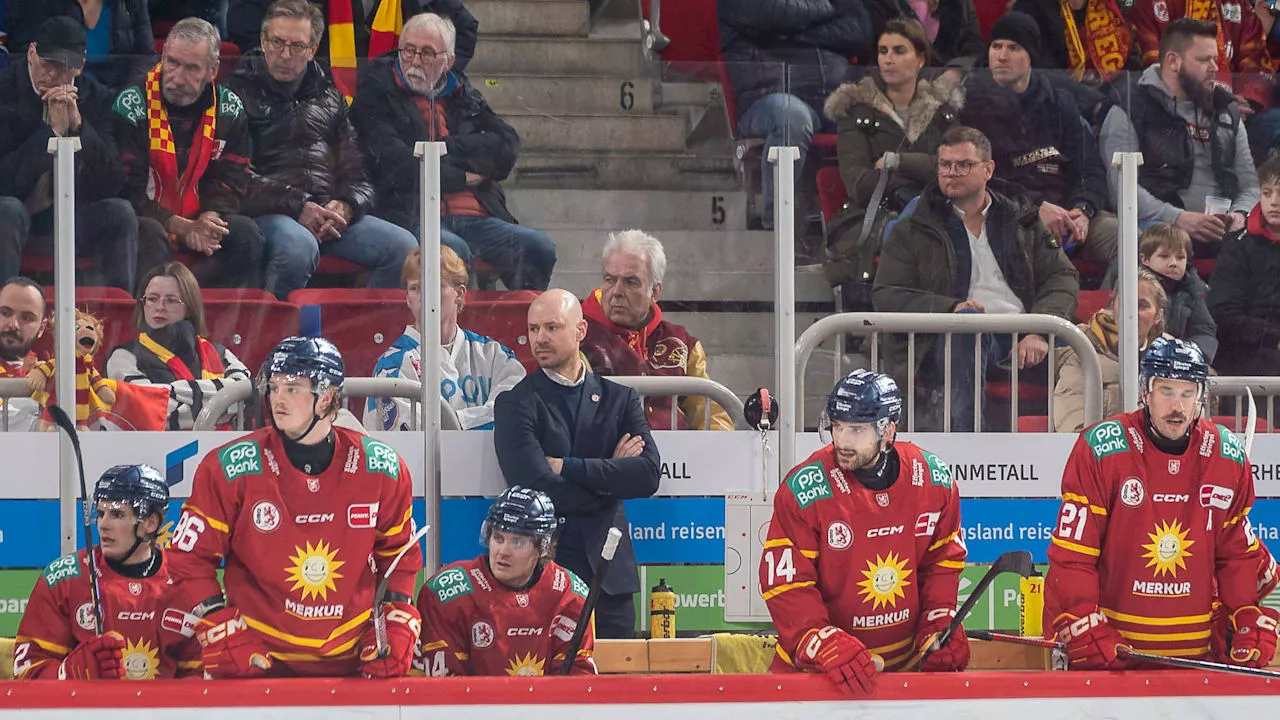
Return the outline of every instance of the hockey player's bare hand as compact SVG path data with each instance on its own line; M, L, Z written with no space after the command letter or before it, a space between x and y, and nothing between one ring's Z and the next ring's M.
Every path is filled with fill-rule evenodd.
M851 697L865 696L875 691L878 671L872 657L863 643L849 633L833 626L829 626L816 630L812 630L803 637L796 651L796 664L800 669L825 673L841 690Z
M248 627L246 621L235 608L222 608L199 620L196 626L196 638L202 649L202 664L207 675L216 678L250 678L264 676L273 663L268 653L268 649L259 634Z
M612 458L615 459L638 457L642 454L645 445L643 437L639 435L624 434L619 440L615 448Z
M374 624L371 620L360 640L360 659L362 663L362 674L368 678L391 678L405 676L409 671L419 639L421 628L421 617L415 605L404 602L390 602L383 604L381 611L385 619L387 650L385 656L379 656Z
M111 631L76 646L63 661L59 671L59 678L73 680L100 679L120 679L124 673L123 661L124 637L117 632Z
M956 611L946 608L937 608L928 612L917 628L916 635L916 646L921 652L928 648L929 654L919 663L919 670L923 672L951 672L964 670L967 666L970 656L969 644L962 625L953 632L945 645L935 648L933 646L940 635L949 625Z
M1117 647L1129 645L1115 628L1110 625L1101 611L1094 606L1078 606L1064 613L1055 620L1054 625L1058 640L1066 645L1070 670L1116 670L1125 668L1129 663L1118 655Z
M1255 606L1247 606L1237 609L1228 619L1232 631L1230 651L1225 659L1229 663L1257 668L1266 667L1274 656L1277 644L1277 621L1280 617L1274 609Z

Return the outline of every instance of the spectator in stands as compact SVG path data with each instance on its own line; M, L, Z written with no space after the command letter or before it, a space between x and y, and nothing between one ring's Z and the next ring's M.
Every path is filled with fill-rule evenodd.
M764 137L762 168L764 203L763 226L772 230L774 218L772 168L768 161L769 149L775 146L797 146L800 153L795 175L799 178L814 133L829 128L819 114L825 100L843 81L851 59L869 60L875 50L871 21L864 3L846 0L716 0L721 46L736 104L738 131L742 137Z
M920 70L930 62L930 46L923 27L915 19L893 18L886 22L878 41L878 75L842 85L827 100L824 107L825 115L838 124L837 149L840 173L849 199L847 211L865 211L874 194L885 153L893 152L899 155L898 167L890 176L885 189L888 209L899 212L936 177L936 154L942 135L955 121L964 101L963 89L945 87L920 77ZM840 222L837 215L829 224L836 227Z
M931 51L923 55L932 65L945 66L957 60L974 60L986 50L974 0L868 0L867 8L875 38L883 36L892 20L915 20L922 24L922 33ZM861 58L862 64L867 64L868 58Z
M55 136L78 136L82 147L76 155L76 256L94 258L94 266L85 273L88 284L104 284L132 290L138 251L138 220L129 202L118 197L123 188L124 173L109 133L112 93L96 81L81 74L86 49L84 29L66 17L46 20L25 52L25 60L15 58L0 74L0 280L19 275L23 253L51 255L53 251L54 209L53 176L54 156L48 153L48 141Z
M1233 94L1213 84L1218 65L1217 24L1183 17L1169 24L1160 40L1160 63L1146 69L1126 105L1116 105L1108 113L1101 132L1102 158L1111 158L1117 152L1142 151L1145 160L1139 168L1138 211L1140 224L1170 223L1190 234L1198 257L1216 256L1224 234L1244 228L1246 214L1259 201L1258 182L1239 105ZM1206 197L1217 196L1231 201L1227 215L1207 214ZM1113 191L1118 193L1119 167L1107 167Z
M611 526L622 530L621 542L603 580L595 617L598 638L634 638L634 594L641 589L623 499L651 497L658 489L661 460L636 391L591 373L578 348L587 331L578 300L565 290L553 288L533 301L528 312L529 338L540 368L497 399L494 410L494 448L506 482L549 494L559 515L563 517L555 561L590 583L600 562L600 551Z
M976 70L966 80L967 107L961 112L961 122L978 130L991 140L996 178L1023 187L1031 204L1038 206L1040 222L1068 249L1081 246L1084 257L1105 264L1115 257L1119 230L1117 218L1107 210L1106 173L1093 135L1085 125L1069 93L1055 89L1043 72L1032 69L1039 55L1039 32L1034 20L1024 13L1014 12L1001 17L992 27L987 67Z
M373 188L366 177L354 129L350 123L347 102L313 57L325 23L319 9L306 0L279 0L271 5L263 22L263 49L244 58L226 86L242 99L253 145L252 173L242 205L243 213L254 217L265 238L265 288L283 300L293 291L306 286L322 254L338 257L370 269L369 287L396 288L405 258L418 242L410 231L369 214L373 201Z
M491 110L479 92L469 85L464 75L449 70L454 60L454 27L448 19L426 12L410 19L401 33L399 51L371 62L361 81L352 109L352 118L364 148L377 193L379 215L415 232L419 230L419 185L420 161L412 155L416 141L443 141L449 153L441 159L442 226L464 240L473 255L494 267L508 289L546 290L556 261L556 245L541 231L518 225L508 210L499 183L513 170L520 142L515 130Z
M1079 325L1080 330L1090 339L1099 359L1102 381L1102 417L1110 417L1126 410L1121 406L1119 353L1120 325L1117 319L1118 305L1118 294L1113 294L1109 304L1096 312L1087 322ZM1085 426L1084 406L1085 384L1080 358L1072 348L1064 347L1057 352L1058 376L1054 390L1054 432L1079 433ZM1147 345L1165 331L1164 320L1168 301L1160 282L1149 269L1138 268L1138 333L1140 338L1139 357L1144 353Z
M514 387L527 374L513 352L496 340L459 327L459 316L465 305L469 277L465 265L451 248L442 245L440 258L441 394L456 414L462 429L493 429L494 400L502 393ZM379 359L372 373L375 378L400 378L416 382L421 382L421 294L420 290L421 250L414 249L403 264L401 282L406 291L406 302L415 320ZM411 412L412 404L408 399L371 397L367 400L363 425L369 430L408 430L422 425L413 423Z
M1164 329L1170 336L1196 344L1205 357L1206 362L1213 363L1218 350L1217 327L1205 301L1209 288L1188 261L1191 253L1191 239L1185 231L1161 222L1144 230L1139 239L1139 262L1155 276L1162 286L1168 301L1164 317Z
M1280 375L1280 159L1272 157L1258 169L1262 185L1260 202L1250 210L1246 227L1239 237L1226 242L1214 268L1208 299L1208 306L1219 327L1220 345L1216 360L1216 369L1224 375Z
M1001 194L987 187L994 171L989 140L980 132L965 126L955 126L944 135L938 153L938 181L925 189L915 210L892 229L882 251L873 294L876 311L1029 314L1033 313L1071 318L1078 298L1079 277L1053 236L1038 219L1037 207ZM972 335L954 335L951 361L950 430L967 432L973 428L975 373L985 382L988 365L1014 363L1023 369L1039 365L1049 352L1047 342L1041 335L1027 334L1013 347L1009 335L989 334L982 336L981 366L975 367ZM933 389L945 378L945 355L942 341L915 353L915 367L908 367L906 345L900 338L887 341L888 362L895 376L902 379L926 365ZM936 398L931 407L942 408L940 395Z
M659 305L667 263L664 248L658 240L640 230L626 230L610 234L603 251L602 285L590 293L582 306L587 325L582 351L593 372L602 376L638 376L642 375L708 378L706 353L700 341L683 326L665 320ZM671 396L646 396L646 416L650 427L661 429L699 429L734 430L733 422L721 406L700 395L681 396L678 406L673 404Z
M138 339L121 344L110 351L105 362L108 379L143 385L168 385L170 389L167 430L192 430L206 400L232 380L249 380L250 372L230 350L209 340L200 288L194 274L182 263L172 262L154 267L145 273L140 280L133 317L134 326L139 332ZM256 331L270 332L271 328L257 328Z
M85 73L115 92L138 81L155 60L153 33L146 0L12 0L7 4L6 23L10 37L9 48L15 54L26 52L28 44L37 41L41 27L47 20L57 17L67 18L82 28L86 35L87 62L83 63Z
M239 213L249 175L250 135L240 97L224 86L213 83L219 66L220 39L215 28L204 20L189 17L174 25L165 43L161 64L149 71L144 85L126 88L115 100L115 135L123 156L128 194L139 214L139 267L143 272L170 260L180 247L206 257L193 267L204 286L262 287L263 235L253 220Z
M25 277L15 275L0 287L0 378L25 378L38 360L30 349L46 329L44 290L40 285ZM0 427L12 431L35 431L42 407L31 397L0 398L0 410L7 424Z

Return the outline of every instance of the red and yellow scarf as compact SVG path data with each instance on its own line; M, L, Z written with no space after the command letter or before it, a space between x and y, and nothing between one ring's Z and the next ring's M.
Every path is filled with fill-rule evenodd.
M1222 23L1218 0L1187 0L1185 13L1185 17L1214 23L1217 27L1218 68L1221 74L1220 78L1231 72L1231 61L1226 50L1226 31Z
M1122 71L1131 48L1132 35L1126 20L1112 0L1088 0L1085 13L1085 33L1083 39L1068 0L1059 0L1060 10L1064 23L1066 45L1069 57L1069 67L1077 81L1082 79L1088 65L1098 71L1104 81L1109 80L1117 73Z
M160 87L160 65L158 64L147 73L145 89L149 135L149 156L154 184L148 187L148 198L184 218L193 219L198 215L201 207L198 192L199 183L212 157L215 141L217 101L216 97L204 113L190 149L185 171L179 177L176 150Z
M167 365L177 379L182 380L197 380L184 361L179 358L172 352L151 338L146 332L139 333L139 341L141 345L154 354ZM221 379L224 375L224 367L216 348L209 341L202 337L196 337L202 368L200 379Z
M329 13L329 42L330 68L334 83L349 103L355 92L357 72L356 51L352 4L350 0L333 0L328 3Z

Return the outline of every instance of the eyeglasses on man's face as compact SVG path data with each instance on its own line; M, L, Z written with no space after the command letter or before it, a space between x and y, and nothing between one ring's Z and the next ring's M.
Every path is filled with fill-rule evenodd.
M265 44L274 51L278 53L283 52L286 48L294 55L303 53L311 49L314 45L310 43L296 42L288 42L280 38L264 35Z
M408 62L419 62L427 64L434 63L438 58L445 57L448 53L439 53L430 48L416 48L410 45L406 45L399 48L399 56L404 60Z
M943 175L968 176L974 168L985 163L971 160L961 161L938 160L937 167L938 174Z

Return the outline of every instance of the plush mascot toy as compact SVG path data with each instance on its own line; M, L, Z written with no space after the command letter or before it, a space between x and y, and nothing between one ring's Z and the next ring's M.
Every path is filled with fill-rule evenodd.
M95 316L77 309L75 313L76 325L75 339L76 357L76 402L75 415L77 428L88 429L91 417L111 408L116 402L116 382L103 377L94 365L93 355L102 343L102 322ZM55 360L49 359L36 364L26 378L33 397L45 407L54 400L51 383L55 370ZM42 417L39 428L46 431L56 429L48 417Z

